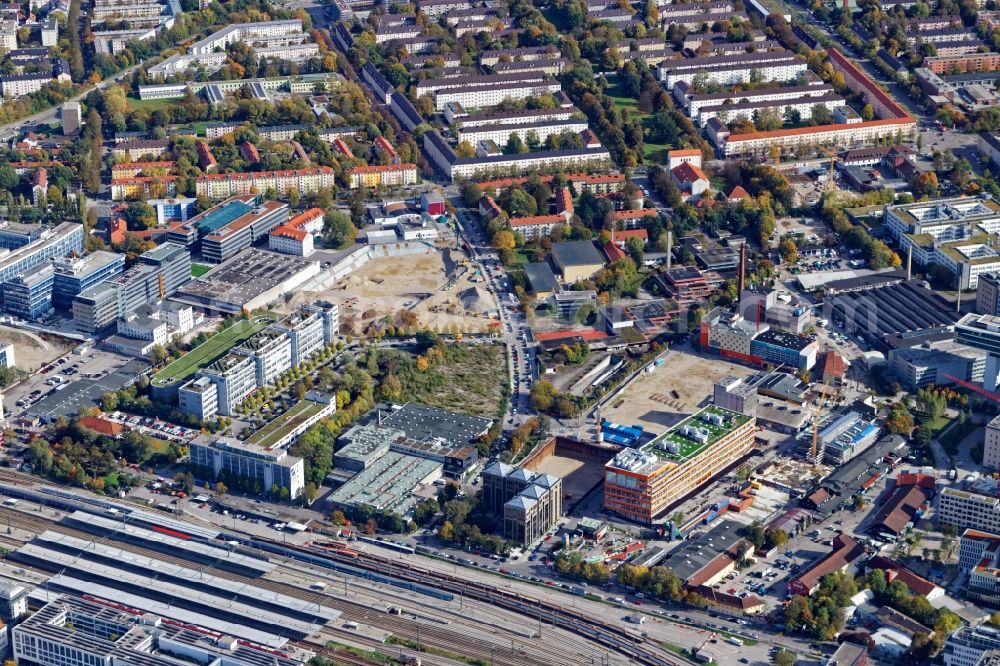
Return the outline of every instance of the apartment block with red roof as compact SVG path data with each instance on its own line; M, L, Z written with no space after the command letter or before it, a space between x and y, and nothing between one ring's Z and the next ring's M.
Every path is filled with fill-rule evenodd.
M196 142L196 150L199 161L199 167L206 173L213 173L217 168L217 161L208 144L203 141Z
M336 172L330 167L313 167L305 169L235 173L213 174L201 176L196 179L196 196L205 196L214 201L239 196L264 193L271 189L278 196L286 196L293 188L301 194L312 194L323 188L328 188L335 185Z
M380 166L361 166L353 168L350 172L349 180L351 189L362 187L374 188L379 187L387 187L416 184L418 180L417 168L415 164L405 163Z
M242 158L248 163L252 165L256 165L260 163L261 160L259 152L256 146L252 142L246 141L240 146L240 153Z
M116 164L111 167L111 175L113 179L124 178L130 178L139 176L164 175L173 174L176 167L176 161L153 161L151 162L136 162Z
M350 148L342 138L335 138L332 143L332 147L343 156L349 159L354 159L354 155Z

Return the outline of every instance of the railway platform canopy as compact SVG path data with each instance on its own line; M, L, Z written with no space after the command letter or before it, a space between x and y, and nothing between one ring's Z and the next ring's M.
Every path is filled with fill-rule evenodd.
M166 554L177 553L195 562L249 576L261 576L274 570L277 565L266 560L245 555L220 542L216 545L193 540L184 533L162 528L147 529L119 520L104 517L81 511L77 511L62 519L66 524L101 537L110 535L112 539L136 544Z
M152 612L170 617L170 610L176 607L205 618L201 623L211 620L233 627L246 627L245 633L261 635L255 638L237 633L233 635L256 641L267 637L269 646L278 636L304 637L313 633L322 625L339 617L339 611L266 589L253 584L218 577L206 572L207 567L197 570L54 531L46 531L10 555L11 559L58 572L48 583L78 594L91 593ZM120 600L115 594L131 597L129 601ZM93 585L102 589L90 591Z

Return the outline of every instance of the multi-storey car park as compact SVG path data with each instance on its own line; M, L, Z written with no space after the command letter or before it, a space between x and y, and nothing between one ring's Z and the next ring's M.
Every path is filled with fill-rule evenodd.
M622 449L605 467L604 507L606 511L648 525L677 502L749 452L754 443L755 418L717 407L710 406L687 418L643 447Z

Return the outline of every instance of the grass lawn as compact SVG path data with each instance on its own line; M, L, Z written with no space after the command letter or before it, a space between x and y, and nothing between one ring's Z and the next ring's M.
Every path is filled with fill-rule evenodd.
M938 433L948 425L952 420L943 415L935 419L929 419L922 416L918 417L921 424L935 433Z
M975 423L969 420L962 424L956 418L949 427L948 425L938 432L938 440L942 446L948 453L953 454L957 453L960 442L971 432L977 427Z
M157 110L162 109L175 104L178 100L174 99L152 99L142 100L135 98L128 98L127 101L129 109L134 110L145 109L151 112Z
M174 361L154 375L153 384L169 384L183 381L193 376L196 371L209 365L223 356L233 347L249 338L269 325L271 321L265 317L255 321L243 320L217 334L187 354Z
M607 95L612 98L619 109L629 109L631 113L641 118L645 136L649 136L649 130L652 114L640 111L637 106L637 100L625 95L620 84L613 79L606 91ZM677 147L668 144L654 143L646 141L644 145L644 159L649 162L658 163L666 162L666 155L668 151Z
M169 451L170 443L168 441L154 437L149 437L148 441L150 446L150 450L153 455L161 454L165 454Z
M614 100L616 105L621 109L630 109L633 113L637 113L642 116L648 116L649 114L642 112L637 109L637 100L626 95L621 85L617 80L609 81L609 85L605 93Z
M515 252L515 257L514 264L517 266L522 266L522 267L526 264L531 262L531 259L527 253L522 249L516 249Z
M191 272L192 276L196 278L201 276L208 272L213 267L199 264L192 264L191 268Z
M204 137L206 134L206 122L198 122L193 124L193 128L194 128L198 135Z

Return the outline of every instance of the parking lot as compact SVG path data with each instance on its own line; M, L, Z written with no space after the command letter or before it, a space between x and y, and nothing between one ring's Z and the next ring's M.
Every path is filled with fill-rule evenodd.
M125 357L99 350L89 350L81 354L69 353L54 360L6 391L5 396L5 407L14 415L18 415L35 404L47 395L60 390L66 385L75 380L96 380L104 377L126 364L130 360Z

